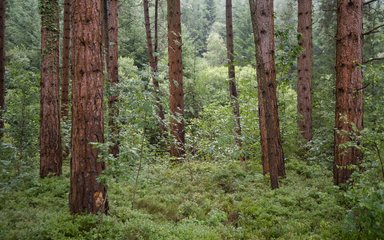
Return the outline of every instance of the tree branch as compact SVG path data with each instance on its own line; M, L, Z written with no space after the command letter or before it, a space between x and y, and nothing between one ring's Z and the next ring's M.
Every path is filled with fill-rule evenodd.
M378 29L384 26L384 24L380 24L382 25L379 25L366 32L363 33L363 37L364 36L371 34L376 33Z
M378 0L371 0L369 1L365 2L364 1L363 6L369 5L369 4L377 1Z
M372 58L364 61L363 64L366 64L371 62L376 61L384 60L384 57L379 57L377 58Z

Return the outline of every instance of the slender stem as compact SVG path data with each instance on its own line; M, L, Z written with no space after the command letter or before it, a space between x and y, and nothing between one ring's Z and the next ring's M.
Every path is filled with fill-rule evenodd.
M384 179L384 161L381 155L381 153L380 149L377 144L376 142L374 145L375 148L380 162L382 175Z
M136 200L136 196L138 184L138 182L141 170L142 170L142 165L144 152L145 134L145 127L143 127L142 138L140 150L140 156L138 169L135 178L135 182L133 192L132 201L132 205L131 206L133 210ZM144 117L144 124L146 121L147 117L147 113L145 110Z

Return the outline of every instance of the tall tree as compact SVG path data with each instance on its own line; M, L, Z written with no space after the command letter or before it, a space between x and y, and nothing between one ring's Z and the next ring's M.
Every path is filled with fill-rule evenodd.
M59 6L57 0L41 0L41 52L42 56L41 63L41 84L40 132L40 176L45 177L50 174L57 175L61 175L62 169L62 152L60 126L59 81L59 23Z
M238 98L238 94L236 85L236 81L234 59L234 48L233 33L232 10L232 0L226 0L226 26L227 54L228 70L229 92L230 99L233 110L234 117L235 121L235 130L234 128L235 136L235 141L237 146L241 150L242 146L241 133L241 129L240 108ZM241 158L243 162L245 159L242 153Z
M362 12L363 0L338 0L337 15L336 52L336 100L335 129L334 168L334 182L339 185L347 182L352 173L351 165L359 163L362 157L361 151L355 147L347 147L343 146L346 142L354 141L359 144L358 139L356 139L363 127L363 97L362 74L361 66L362 62L363 30Z
M275 65L275 58L274 54L275 50L274 37L273 0L250 0L250 5L256 50L257 74L259 93L261 93L262 107L260 111L264 118L265 128L260 130L266 130L267 153L262 153L267 156L269 164L269 168L271 183L271 187L274 189L279 187L278 176L285 176L284 157L281 142L276 89L277 87Z
M62 59L61 92L61 114L63 118L68 118L69 95L69 90L70 68L70 45L71 25L70 21L71 17L71 0L64 0L64 11L63 34L63 42Z
M170 109L171 115L170 128L173 138L170 151L171 157L179 160L183 159L185 152L185 145L184 114L184 102L183 79L182 49L181 20L180 0L167 0L168 26L168 55L170 99Z
M118 0L109 0L108 9L108 49L108 62L107 60L108 68L108 75L110 86L112 90L117 86L115 85L119 82L118 75ZM118 116L118 110L116 104L118 97L113 90L109 99L109 124L113 145L110 150L112 154L116 157L119 152L119 143L118 139L119 133L119 129L117 125L116 119Z
M258 88L258 108L259 126L260 136L261 154L263 170L263 174L265 175L269 174L270 170L269 165L268 152L267 133L266 124L265 113L264 115L265 107L264 109L262 94L260 86L260 78L257 78ZM256 27L256 20L257 22L256 16L254 13L256 6L255 7L256 2L253 0L249 0L251 15L252 27L254 28L252 29L255 34L257 30ZM256 43L256 39L254 36L255 45L256 47L257 41Z
M90 213L105 212L108 210L107 193L106 188L102 183L98 182L97 178L105 168L105 163L98 160L99 150L92 145L92 143L104 143L103 96L103 81L102 32L101 20L102 10L101 1L95 0L78 0L73 2L72 20L73 22L72 28L73 48L72 60L74 71L74 77L72 87L72 149L71 172L70 203L70 208L72 213L81 213L85 212Z
M155 98L156 104L156 111L159 122L159 128L162 135L166 130L164 123L165 118L163 106L161 102L160 95L160 87L158 79L158 59L157 55L158 47L158 0L155 0L155 7L154 36L154 44L152 39L150 19L149 10L149 0L143 0L144 13L146 33L147 51L148 57L151 69L152 76L151 76L154 89Z
M312 138L312 99L311 90L312 86L313 66L312 35L312 0L298 0L298 33L301 35L299 41L299 45L303 48L303 52L298 56L297 64L298 68L297 93L297 108L299 117L298 122L298 126L302 135L305 140L310 141Z
M0 0L0 139L2 136L3 132L2 132L4 127L3 112L5 109L5 0Z
M216 8L215 1L213 0L206 0L205 3L206 7L205 11L205 15L204 17L206 21L206 26L208 33L210 32L212 27L216 20Z

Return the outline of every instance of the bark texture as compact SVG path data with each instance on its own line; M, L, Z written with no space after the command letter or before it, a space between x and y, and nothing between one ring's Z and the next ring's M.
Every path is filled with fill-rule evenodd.
M111 133L111 137L113 145L110 150L111 154L112 154L116 157L119 152L119 140L118 142L119 134L119 130L117 122L118 113L118 109L116 105L118 99L118 95L114 94L114 89L119 82L118 71L118 0L109 0L108 11L108 60L107 62L108 66L108 74L110 86L112 90L112 94L109 98L109 125Z
M74 71L74 77L72 87L72 149L71 172L70 207L72 213L95 213L99 212L104 213L108 210L107 192L105 186L97 181L97 178L105 168L105 163L98 160L99 151L91 143L104 143L103 101L103 65L102 48L101 1L95 0L78 0L73 2L72 20L73 22L73 49L72 60Z
M264 113L266 129L267 145L268 151L266 155L268 156L271 183L271 187L274 189L279 187L278 176L285 176L284 157L281 142L276 89L277 87L275 65L274 27L273 8L273 1L269 0L260 0L253 2L250 0L251 12L253 21L254 35L256 47L257 73L259 92L261 95L263 107L261 112Z
M158 59L157 55L158 39L158 0L156 0L155 5L155 34L154 45L152 39L150 18L149 11L149 0L144 0L143 3L145 23L146 32L147 52L152 75L151 77L154 88L154 96L156 103L156 111L159 122L159 129L162 136L166 132L166 128L164 124L165 115L164 114L164 109L160 97L161 93L160 91L160 87L158 79Z
M259 126L260 136L261 154L263 170L263 174L266 175L270 173L269 165L268 152L267 133L265 115L264 111L265 111L263 103L262 95L260 86L258 89L258 108ZM254 13L256 6L255 7L256 2L254 0L250 0L249 2L250 4L251 16L253 32L256 33L257 31L256 26L257 18L256 20L256 16ZM258 78L257 77L257 82L259 87L260 85L260 79ZM255 42L255 47L257 43L256 38L254 38Z
M41 89L40 112L40 177L46 177L51 174L57 176L62 174L62 152L60 126L59 81L59 6L57 0L41 0L41 57L41 80L40 85Z
M297 107L299 119L298 120L298 126L302 136L305 140L310 141L313 135L312 130L312 98L311 94L313 70L312 30L312 0L298 0L298 33L301 35L299 41L299 45L303 48L303 52L301 54L298 58L297 62L298 70L297 93Z
M71 25L71 0L64 0L64 10L63 33L63 39L62 62L62 75L61 83L62 81L61 88L61 110L62 118L68 118L69 100L69 93L70 71L70 57Z
M3 114L4 109L5 111L5 4L6 0L0 0L0 139L2 138L4 125Z
M240 150L242 149L241 130L241 125L240 108L238 99L238 95L236 83L236 78L234 60L234 54L233 31L232 8L232 0L226 0L226 28L227 50L228 71L229 91L229 95L233 111L235 122L235 130L234 128L235 136L235 142L237 146ZM241 154L240 160L242 161L246 160L243 154Z
M170 151L171 157L180 160L184 159L185 151L185 145L184 114L184 102L183 79L182 50L181 25L181 21L180 0L167 0L168 16L168 54L169 76L170 100L170 109L171 115L170 128L173 138Z
M363 36L362 32L363 22L362 18L363 14L362 10L363 0L339 0L337 10L337 24L336 47L336 97L335 130L334 175L334 181L337 185L346 183L349 179L352 173L351 165L359 163L362 157L361 151L354 147L345 148L341 145L350 141L354 141L359 144L356 139L363 127L363 93L361 64L362 64L362 56Z

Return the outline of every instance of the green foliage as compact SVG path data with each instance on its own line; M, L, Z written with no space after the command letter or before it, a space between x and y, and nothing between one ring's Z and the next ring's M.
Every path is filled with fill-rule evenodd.
M208 239L383 239L384 211L384 138L384 97L383 66L374 62L361 66L364 70L365 112L365 129L357 140L349 144L364 151L364 162L357 166L350 186L340 189L332 185L332 174L334 119L334 75L331 70L334 65L334 36L335 26L334 1L314 1L314 66L316 71L313 83L313 123L315 135L312 141L304 146L298 136L296 106L296 58L301 49L297 44L295 1L276 0L276 58L280 123L288 177L281 180L281 189L270 191L268 176L261 175L256 72L254 66L254 45L247 1L235 0L233 4L236 71L241 117L243 146L241 150L248 160L244 165L237 162L240 152L234 145L234 120L229 100L226 61L224 1L215 0L187 0L182 3L183 33L183 50L187 160L181 165L170 164L167 152L167 139L159 135L150 71L147 62L142 5L132 0L122 0L120 9L119 48L122 56L119 60L119 84L106 93L118 96L120 139L120 155L116 158L108 153L110 141L97 145L101 150L100 159L106 161L107 169L99 180L107 183L110 209L109 215L71 215L68 210L69 172L68 162L64 161L64 176L55 178L38 179L39 78L38 71L40 52L40 26L37 1L9 0L7 4L7 99L5 136L0 143L0 202L0 239ZM160 1L159 52L159 68L160 96L168 119L168 100L166 26L166 1ZM383 33L366 37L365 53L369 57L382 56ZM382 6L378 1L376 7L367 7L365 21L366 31L382 21ZM69 143L70 120L62 124L64 142ZM150 12L153 24L153 0ZM109 131L106 123L106 136Z
M31 170L36 166L35 158L38 153L38 144L39 126L39 75L30 70L28 66L30 62L23 48L16 48L9 52L10 59L12 59L11 63L7 67L7 79L8 81L7 88L5 120L6 124L5 133L5 138L1 148L4 149L4 154L0 154L0 158L4 167L3 172L5 174L3 177L8 180L14 180L13 177L31 174Z
M30 60L29 65L37 69L40 64L40 26L39 5L39 1L33 0L8 0L6 4L7 4L6 22L6 43L7 55L9 54L8 50L23 48L24 55Z
M227 54L226 45L224 41L224 40L219 33L215 32L211 32L207 40L207 51L204 55L204 56L210 66L221 66L227 63Z
M128 177L125 181L109 183L109 200L112 207L109 216L99 216L83 215L71 216L67 208L67 194L69 189L68 166L64 166L64 177L41 179L35 177L19 190L11 189L0 192L0 200L8 203L0 207L0 239L156 239L269 239L273 238L284 239L343 239L341 228L345 209L340 203L341 195L332 185L330 172L318 166L310 166L296 160L291 160L287 166L289 178L282 181L282 189L275 191L270 190L267 183L269 181L260 174L260 168L249 164L247 171L236 161L223 159L219 162L193 162L177 166L171 166L164 162L157 164L144 164L141 183L138 189L137 202L134 209L131 208L131 196L135 179ZM126 176L133 176L132 171L127 171ZM305 177L302 172L311 173Z

